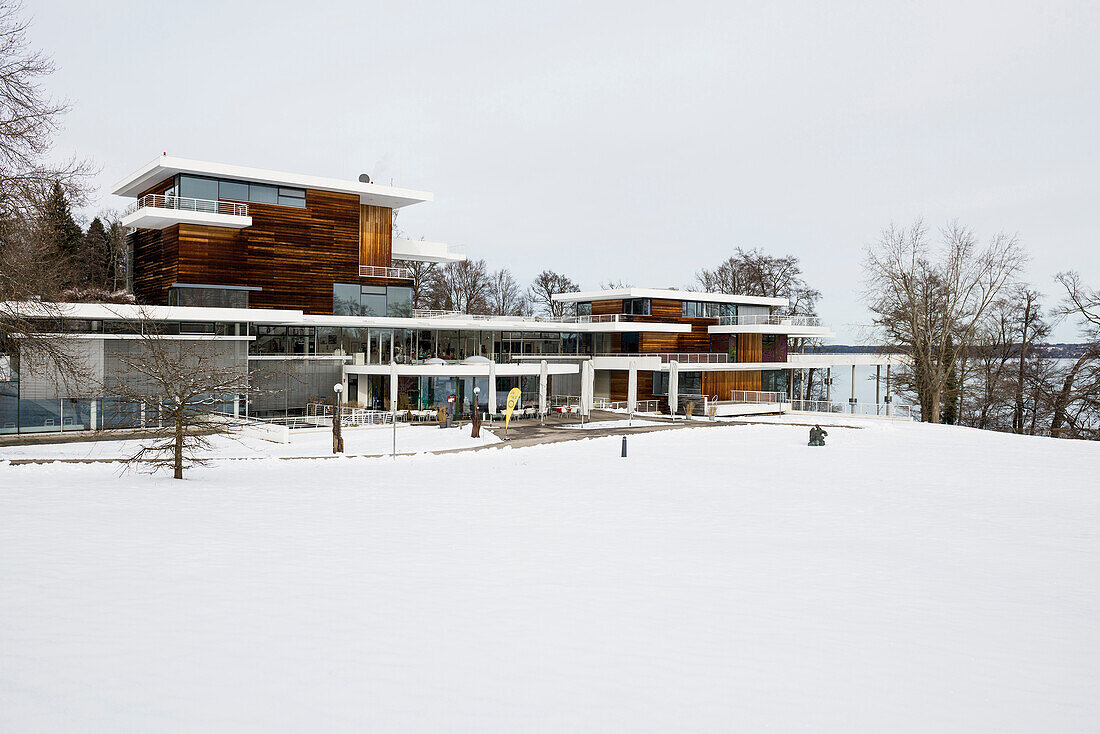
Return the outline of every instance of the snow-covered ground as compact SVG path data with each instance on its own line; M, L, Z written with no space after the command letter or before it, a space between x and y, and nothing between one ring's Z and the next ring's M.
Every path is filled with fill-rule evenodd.
M597 421L590 421L583 424L578 423L563 425L562 428L572 430L587 430L608 429L631 428L635 427L668 425L669 421L658 421L635 418L632 420L628 419Z
M214 447L207 455L218 458L315 457L331 455L332 435L330 430L291 430L289 445L253 438L219 436L211 437ZM0 461L19 459L112 459L132 456L141 445L137 440L102 440L52 444L0 446ZM436 425L398 424L396 436L397 453L415 453L481 446L499 442L494 433L483 427L478 439L471 438L469 425L441 429ZM353 455L375 455L392 453L394 443L394 433L392 425L343 429L345 454Z
M219 462L183 482L118 472L113 464L0 465L0 732L368 731L559 732L1078 732L1095 731L1100 712L1100 444L1019 437L955 428L868 421L864 430L832 429L826 448L806 447L807 429L782 425L699 427L632 436L627 460L616 437L485 452L372 459Z

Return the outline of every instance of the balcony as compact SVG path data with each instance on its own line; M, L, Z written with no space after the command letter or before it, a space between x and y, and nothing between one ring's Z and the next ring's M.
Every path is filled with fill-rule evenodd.
M159 194L148 194L138 199L124 213L121 224L130 228L161 229L178 224L193 224L217 226L239 229L252 226L252 219L249 215L247 204L234 202L200 199Z
M375 266L361 266L359 268L359 276L362 278L380 278L389 279L412 280L413 276L412 270L408 268Z
M834 336L833 332L821 323L817 316L771 314L769 315L745 315L721 317L716 325L708 327L708 332L712 334L758 333L763 334L785 334L792 337L819 338Z

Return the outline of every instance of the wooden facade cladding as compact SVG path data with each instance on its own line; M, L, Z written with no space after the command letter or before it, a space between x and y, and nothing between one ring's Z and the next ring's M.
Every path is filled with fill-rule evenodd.
M379 207L361 207L358 195L308 189L305 208L248 202L252 226L242 229L202 225L180 224L161 230L139 230L133 235L135 294L141 303L167 304L169 286L175 282L199 285L249 286L263 289L249 293L249 305L256 308L299 309L312 314L332 314L334 282L386 285L408 285L407 281L359 277L363 209L377 210L368 212L370 256L376 260L363 263L389 267L391 210Z
M750 371L710 371L702 373L702 389L705 395L716 397L720 400L729 400L731 391L735 390L756 391L761 390L762 374L758 369Z
M596 301L592 302L592 314L595 315L621 314L623 309L622 300L605 300L601 301Z
M366 266L390 267L392 259L392 209L368 205L360 205L359 241L359 265Z
M172 283L178 281L177 272L179 246L178 225L161 230L141 229L135 231L131 236L130 242L133 249L133 283L134 293L139 303L148 303L162 305L167 303L167 292Z
M763 361L762 342L762 334L737 334L737 362L759 362Z

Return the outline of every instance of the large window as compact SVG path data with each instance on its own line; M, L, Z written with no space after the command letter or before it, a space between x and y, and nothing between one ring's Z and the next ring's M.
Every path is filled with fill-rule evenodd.
M404 286L375 286L344 283L333 283L333 314L338 315L388 317L412 317L412 289Z
M180 196L206 200L224 200L268 204L275 204L300 208L306 208L305 189L273 186L273 185L186 175L181 174L179 178Z
M621 335L621 345L620 350L622 353L631 354L639 352L639 332L623 332Z
M387 295L386 315L392 317L412 317L412 288L400 286L387 286Z
M736 315L736 305L713 302L702 302L684 301L682 304L682 318L715 318L732 316Z
M623 304L623 313L625 314L649 316L651 312L651 300L647 298L636 298L634 299L624 299Z

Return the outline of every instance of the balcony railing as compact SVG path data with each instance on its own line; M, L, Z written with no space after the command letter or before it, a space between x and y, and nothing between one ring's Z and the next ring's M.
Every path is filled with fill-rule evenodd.
M599 323L622 322L629 322L634 320L634 315L630 314L597 314L595 315L569 316L562 317L561 321L567 323Z
M129 215L144 207L240 216L248 216L248 204L225 201L201 199L160 194L148 194L137 199L123 214Z
M360 266L359 271L359 277L365 277L412 280L413 278L412 270L408 268L375 266Z
M728 354L724 353L597 353L596 357L628 357L649 358L658 357L663 364L673 361L683 364L710 364L727 363L731 361Z
M812 316L771 314L773 315L747 315L720 317L719 325L728 326L759 325L792 326L817 327L821 326L820 318Z

